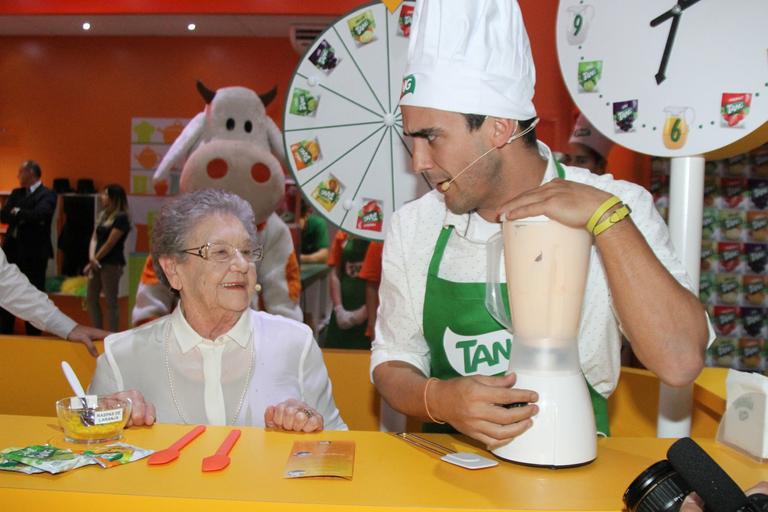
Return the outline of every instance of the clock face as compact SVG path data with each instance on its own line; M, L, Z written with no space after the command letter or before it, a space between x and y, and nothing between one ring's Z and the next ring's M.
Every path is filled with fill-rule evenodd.
M638 152L666 157L699 155L727 146L759 129L768 119L768 4L765 0L560 0L557 21L557 45L561 71L567 87L576 104L598 130L618 144Z

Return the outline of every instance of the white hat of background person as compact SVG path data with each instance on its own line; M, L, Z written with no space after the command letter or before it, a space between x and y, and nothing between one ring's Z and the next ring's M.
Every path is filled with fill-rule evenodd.
M400 104L462 113L487 115L518 120L526 120L535 117L536 113L532 100L534 93L535 69L531 54L529 41L517 0L419 0L416 4L410 36L407 64L402 88Z
M577 143L582 144L593 150L600 155L603 159L607 159L608 154L613 146L612 142L596 129L594 127L583 114L580 114L575 125L571 136L569 140L569 144Z

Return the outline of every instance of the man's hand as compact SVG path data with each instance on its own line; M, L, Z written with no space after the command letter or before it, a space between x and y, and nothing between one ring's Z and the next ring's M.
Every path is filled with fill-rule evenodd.
M499 211L499 218L513 220L542 215L568 226L576 228L584 228L595 211L611 194L588 185L560 179L555 179L545 184L523 193L501 207Z
M110 332L95 328L77 324L67 336L67 340L81 342L85 345L90 354L94 357L98 357L99 354L94 345L92 340L97 339L102 339L109 335Z
M534 391L512 388L516 381L516 376L512 374L502 377L471 376L433 382L428 389L427 404L430 412L434 418L445 421L461 432L484 443L491 449L502 445L521 434L533 425L531 419L538 411L538 407L532 403L538 401L538 396ZM527 403L525 406L508 408L503 405Z
M695 492L688 495L683 502L680 509L680 512L703 512L705 504ZM763 481L758 483L746 491L747 496L759 493L768 495L768 481Z
M317 432L323 430L324 424L324 419L320 413L303 402L293 399L289 399L279 404L270 406L265 409L264 418L264 423L267 428L274 428L286 431L305 432Z
M111 394L106 396L110 398L130 399L132 405L131 410L131 416L126 426L149 426L154 424L156 420L156 413L154 405L145 401L143 396L138 390L128 390Z

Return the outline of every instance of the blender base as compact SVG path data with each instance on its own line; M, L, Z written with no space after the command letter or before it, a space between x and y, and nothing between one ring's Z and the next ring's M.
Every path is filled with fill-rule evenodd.
M597 452L596 442L597 438L593 408L585 379L581 373L572 373L560 374L548 372L535 373L515 372L517 376L516 388L535 390L539 396L538 406L540 411L533 417L533 426L525 432L508 443L492 451L497 457L513 462L527 465L562 468L588 464L596 458Z

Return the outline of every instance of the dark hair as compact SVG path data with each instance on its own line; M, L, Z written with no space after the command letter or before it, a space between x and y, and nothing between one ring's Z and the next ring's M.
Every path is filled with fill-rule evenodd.
M36 161L32 160L27 160L22 163L22 168L31 171L37 178L41 178L41 169L39 165Z
M123 187L118 184L107 184L104 189L110 201L111 209L116 212L128 212L128 203L126 193Z
M128 214L128 205L126 193L122 186L115 184L109 184L103 189L109 199L109 203L107 207L100 212L97 220L97 224L107 227L111 226L114 222L117 215L121 213Z
M464 117L470 132L474 131L480 128L488 116L476 114L462 114ZM537 140L535 128L522 137L526 146L536 146ZM519 120L518 122L520 131L527 129L532 124L536 118L536 117L525 120Z

